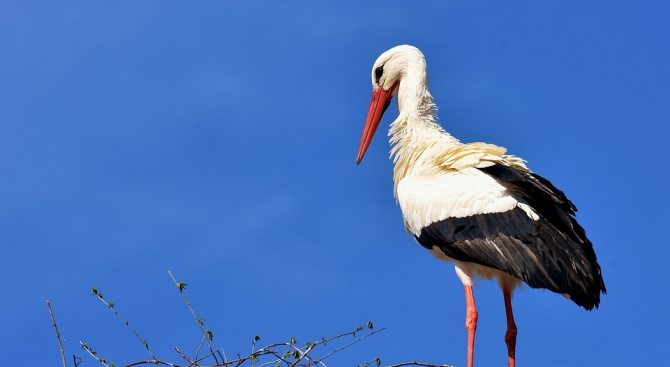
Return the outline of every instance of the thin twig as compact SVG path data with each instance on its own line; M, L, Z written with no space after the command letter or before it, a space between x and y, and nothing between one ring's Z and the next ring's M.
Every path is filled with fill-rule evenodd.
M200 342L201 343L199 343L195 353L195 358L197 359L200 357L198 357L202 348L202 347L207 340L207 337L204 333L203 335ZM218 360L215 359L217 363L218 363ZM211 345L210 347L210 352L211 350Z
M263 367L271 365L278 365L279 362L282 362L286 364L287 365L289 365L290 362L285 359L278 354L279 353L273 352L270 353L276 357L276 360L265 362L259 365L258 367Z
M150 364L154 365L159 366L163 364L172 367L178 367L180 366L171 363L157 360L145 360L143 361L139 361L128 364L123 367L130 367L145 364Z
M195 321L199 328L203 336L216 363L219 364L218 359L215 354L208 335L207 331L203 328L201 323L197 316L188 299L183 291L183 289L180 285L176 280L170 270L168 273L179 290L188 308L193 316ZM198 352L200 348L199 346ZM197 353L196 358L197 360Z
M67 367L65 354L62 342L61 336L58 329L51 305L49 300L46 301L49 311L50 315L56 334L62 359L62 361L63 367Z
M220 350L218 348L215 352L216 354L217 352L223 362L227 361L227 356L226 358L225 352L222 347Z
M80 343L81 347L95 359L100 363L107 367L110 365L106 363L106 357L102 357L104 358L102 359L98 357L96 352L91 349L86 343L80 341Z
M92 293L102 302L126 325L142 344L146 349L154 361L158 359L154 354L149 347L147 340L142 338L139 334L132 326L129 321L125 320L119 312L115 308L113 303L109 302L104 299L102 294L95 288L93 288Z
M411 366L432 367L452 367L454 366L443 364L445 365L440 365L424 363L415 361L411 361L413 362L405 362L397 364L386 366L387 367L394 367Z
M200 357L191 363L193 363L193 365L199 366L199 362L200 362L213 355L212 353ZM227 364L225 363L220 364L217 359L215 366L223 366Z
M383 328L376 330L345 345L330 352L323 357L318 360L322 361L333 354L351 346L352 345L361 341L366 338L367 338L379 332L383 331L387 329L388 328L384 327Z
M317 344L315 343L316 344L311 344L306 348L304 352L302 352L299 348L298 351L300 354L300 358L298 358L288 367L295 367L302 359L307 357L309 353Z
M282 360L284 362L288 365L288 361L280 357L276 351L269 350L270 346L257 350L254 354L247 355L249 356L242 357L238 355L238 359L233 360L229 360L221 364L218 364L213 367L223 366L227 366L232 365L239 366L248 360L264 356L270 354L274 355L278 360ZM268 348L268 351L264 349ZM281 345L286 345L282 343Z
M191 365L194 365L194 362L187 356L181 351L179 347L175 347L175 349L179 355Z
M260 338L259 336L255 336L252 342L251 356L252 356L250 365L252 366L250 367L254 367L255 360L256 359L252 357L255 355L255 348L256 342L260 340Z

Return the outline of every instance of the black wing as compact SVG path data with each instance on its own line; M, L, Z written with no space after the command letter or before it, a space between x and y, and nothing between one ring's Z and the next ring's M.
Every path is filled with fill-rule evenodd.
M601 292L606 293L600 267L591 243L574 217L576 209L563 193L539 175L502 165L494 165L480 170L493 177L510 191L519 201L527 203L540 216L536 221L518 207L506 212L482 214L459 218L448 218L424 227L416 238L425 248L437 247L448 256L456 260L471 262L500 270L519 278L533 288L545 288L558 293L569 295L574 302L589 310L599 305Z

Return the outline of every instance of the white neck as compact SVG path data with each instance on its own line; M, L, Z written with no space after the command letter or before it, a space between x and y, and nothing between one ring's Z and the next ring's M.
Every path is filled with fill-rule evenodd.
M427 79L425 61L421 60L416 61L413 66L410 62L400 83L397 96L398 102L399 116L391 125L389 132L390 142L392 146L391 153L395 163L394 176L395 191L400 180L409 174L419 173L423 165L430 155L424 153L439 145L442 150L462 143L446 132L437 122L436 112L437 108L427 86Z

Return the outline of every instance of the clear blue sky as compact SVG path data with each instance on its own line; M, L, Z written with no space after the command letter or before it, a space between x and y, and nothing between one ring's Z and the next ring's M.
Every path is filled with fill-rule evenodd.
M670 5L655 1L445 1L432 5L402 1L366 4L313 2L265 3L130 1L4 1L0 5L0 236L2 248L0 319L1 365L13 366L60 365L60 357L45 302L51 300L69 353L83 356L80 339L121 365L148 357L136 340L89 291L95 285L128 318L163 359L177 360L174 345L191 351L198 344L198 331L166 271L185 281L193 304L229 355L248 353L252 337L259 334L264 342L317 339L351 329L369 320L389 330L342 354L337 365L356 365L378 356L386 364L415 360L464 366L466 350L463 289L451 265L438 262L406 233L392 193L392 168L385 128L398 113L394 102L360 167L354 161L371 93L370 69L378 54L393 46L409 42L426 54L431 87L443 126L462 141L484 141L504 146L564 191L580 209L578 217L595 246L609 292L598 310L587 312L557 294L527 288L516 293L514 303L519 331L517 353L518 366L658 366L668 364L668 238L668 144L670 109ZM479 366L505 365L504 306L497 284L483 281L474 289L480 312L476 356ZM84 366L98 365L86 356Z

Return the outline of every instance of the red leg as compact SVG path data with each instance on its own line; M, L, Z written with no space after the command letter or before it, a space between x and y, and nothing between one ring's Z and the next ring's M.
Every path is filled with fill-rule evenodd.
M478 316L478 313L476 309L472 287L471 285L465 285L466 311L466 320L465 324L468 334L468 358L467 367L473 367L475 334Z
M507 322L507 331L505 335L505 341L507 345L508 351L508 363L509 367L515 367L515 351L517 332L517 328L514 319L512 310L511 299L512 291L508 288L503 288L504 301L505 305L506 314Z

